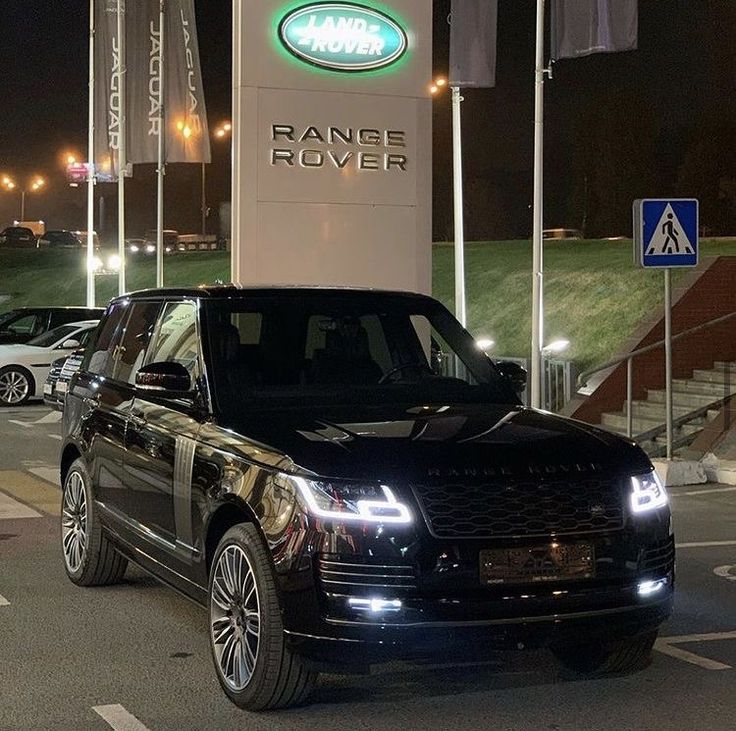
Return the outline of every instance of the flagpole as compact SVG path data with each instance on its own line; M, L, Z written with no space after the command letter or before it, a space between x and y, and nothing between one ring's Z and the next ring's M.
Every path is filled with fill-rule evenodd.
M159 11L160 42L159 103L158 165L157 170L157 255L156 286L161 289L164 285L163 264L164 250L164 239L163 235L164 223L164 186L165 164L165 127L166 123L165 104L165 45L165 0L160 0Z
M543 156L544 92L544 38L545 0L537 0L536 43L534 136L534 180L533 203L533 292L531 348L531 407L542 408L542 384L543 376L542 345L544 332L543 247L542 231L543 227Z
M124 294L126 290L125 259L125 172L127 159L126 144L126 94L125 26L121 0L117 0L117 25L118 47L119 117L118 172L118 254L120 261L118 281L118 294Z
M463 100L459 86L451 86L452 102L453 136L453 178L454 200L454 230L455 238L454 253L455 275L455 316L465 328L467 323L466 316L465 270L464 257L464 233L463 200L462 149L461 104Z
M95 87L94 74L95 30L95 0L90 0L89 45L89 98L88 123L87 217L87 252L86 263L87 267L86 288L86 307L95 307L94 241L94 186L95 182L94 163L94 91Z

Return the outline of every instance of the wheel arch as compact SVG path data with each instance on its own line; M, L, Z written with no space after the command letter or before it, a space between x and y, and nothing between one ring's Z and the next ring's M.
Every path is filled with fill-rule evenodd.
M209 575L213 559L220 541L227 531L235 525L242 523L250 523L256 526L263 539L262 528L255 514L247 504L237 499L231 499L219 506L215 511L208 522L205 537L205 568L208 577Z
M73 442L65 445L63 448L60 459L60 484L63 486L70 468L74 461L82 456L81 451L77 445Z

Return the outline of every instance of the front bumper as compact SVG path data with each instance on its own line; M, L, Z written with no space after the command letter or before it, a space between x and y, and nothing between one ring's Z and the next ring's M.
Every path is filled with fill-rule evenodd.
M291 561L289 571L275 556L282 598L284 626L292 650L325 664L366 665L390 659L462 648L462 655L504 647L533 646L576 641L610 640L654 630L671 614L674 594L674 542L668 509L643 519L629 520L622 531L556 538L561 542L589 541L595 549L595 578L486 586L480 584L479 551L499 546L498 542L475 540L442 541L417 528L389 532L343 527L339 532L307 530L303 537L303 552L297 564ZM500 547L542 545L551 539L515 539L502 542ZM659 581L656 592L639 593L641 583ZM386 602L371 609L371 598Z

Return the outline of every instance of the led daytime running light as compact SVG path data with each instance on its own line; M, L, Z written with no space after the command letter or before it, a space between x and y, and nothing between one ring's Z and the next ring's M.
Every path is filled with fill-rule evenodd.
M296 484L310 511L315 515L322 518L344 521L370 522L384 524L407 524L412 522L412 516L407 506L397 501L390 488L382 485L381 488L386 500L358 500L355 504L358 512L353 512L334 510L326 510L320 507L310 486L309 481L302 477L290 476L289 478Z
M643 475L631 477L632 492L631 495L631 508L633 513L638 514L644 513L665 507L668 503L668 496L664 486L656 472L652 471L653 472Z

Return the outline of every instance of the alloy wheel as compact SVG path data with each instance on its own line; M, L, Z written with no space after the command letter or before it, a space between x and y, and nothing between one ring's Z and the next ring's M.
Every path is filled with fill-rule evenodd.
M238 545L230 544L220 554L215 566L210 601L210 631L216 659L220 673L228 687L235 692L240 692L248 685L254 672L260 635L260 605L255 576L250 562L244 550Z
M0 402L11 405L20 403L27 397L30 386L27 376L20 371L10 370L0 375Z
M83 562L86 553L88 540L87 527L87 505L85 489L82 477L78 472L71 472L67 478L64 491L62 514L62 541L64 557L68 569L72 573L78 572Z

